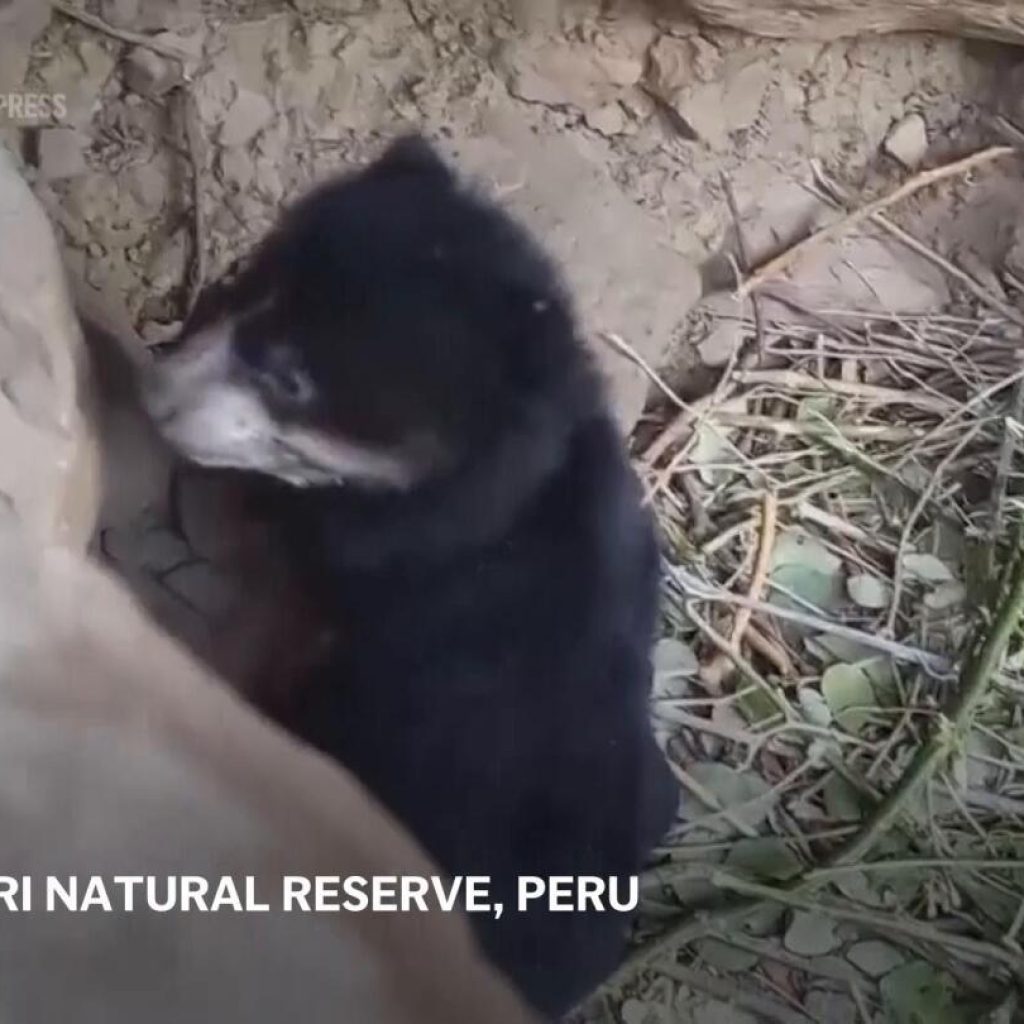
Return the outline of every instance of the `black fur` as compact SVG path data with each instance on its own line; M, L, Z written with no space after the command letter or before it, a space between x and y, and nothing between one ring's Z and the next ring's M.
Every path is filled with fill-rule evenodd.
M551 1014L564 1011L602 980L622 955L628 922L620 916L514 911L516 875L632 875L671 822L676 789L652 738L648 720L649 650L655 623L659 560L652 526L555 270L523 232L501 212L466 192L424 142L406 139L365 172L317 191L294 209L236 282L208 301L207 310L265 305L235 335L239 358L253 368L283 362L306 370L316 394L294 405L278 396L276 414L349 439L421 452L430 470L412 489L400 492L345 486L278 491L277 518L311 589L348 637L337 656L303 691L286 725L354 770L450 874L488 874L505 916L473 918L485 950L537 1007Z

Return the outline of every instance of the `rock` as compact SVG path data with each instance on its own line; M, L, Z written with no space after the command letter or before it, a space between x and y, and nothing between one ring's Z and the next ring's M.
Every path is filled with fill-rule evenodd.
M612 102L594 110L586 112L585 119L589 127L603 135L610 136L621 134L627 129L629 122L621 105L617 102Z
M709 367L721 367L727 364L742 342L744 335L742 323L722 321L714 326L706 338L698 344L697 351L702 363Z
M867 235L852 235L838 243L823 243L791 268L791 286L782 281L776 291L790 294L804 307L902 315L936 313L945 307L951 297L944 277L931 263L887 240Z
M147 265L145 275L148 282L153 291L159 294L166 293L180 286L186 277L187 257L189 243L185 230L180 230L175 232L156 249Z
M70 178L89 171L83 153L90 143L87 136L73 128L50 128L39 131L39 171L43 179L50 181Z
M243 146L249 142L274 119L275 111L269 100L262 94L245 90L239 90L238 94L228 110L221 127L220 140L223 146Z
M80 555L57 549L40 552L5 546L0 563L0 679L0 860L13 877L30 876L34 907L41 905L45 878L76 879L82 908L100 915L108 897L115 912L103 914L101 928L88 913L11 913L5 917L5 954L0 960L0 1019L48 1021L68 1020L173 1024L184 1021L331 1019L339 1005L360 1024L439 1024L455 1020L527 1024L535 1019L486 963L472 940L467 916L458 911L392 915L386 928L374 914L341 914L328 926L321 915L282 910L282 875L353 877L377 869L401 877L434 878L440 870L349 773L291 740L162 632L122 585ZM155 896L187 909L223 908L221 913L148 913L145 886L122 886L125 875L151 879ZM208 879L209 891L189 908L181 882ZM251 878L262 913L241 913L245 878ZM130 892L136 913L126 912Z
M69 297L59 252L47 217L17 172L8 153L0 146L0 222L4 243L0 248L0 377L6 382L0 397L0 432L5 456L0 461L0 503L34 541L46 544L60 542L83 550L91 537L98 508L99 460L96 437L83 415L81 406L89 401L90 380L80 330Z
M912 113L894 123L883 142L883 150L909 170L916 169L922 162L927 152L928 146L927 126L923 117L917 113Z
M644 405L649 382L641 370L600 338L607 333L618 335L651 365L660 365L701 289L698 270L667 241L664 224L625 196L601 164L587 159L569 138L555 131L534 133L530 122L508 103L480 109L480 135L442 142L456 166L494 193L501 203L536 233L564 271L580 312L584 336L594 340L594 353L609 382L612 399L621 424L631 430Z
M722 148L729 142L729 133L751 126L759 115L773 80L773 69L766 60L736 51L720 63L707 61L707 53L698 61L698 52L690 40L663 37L653 50L648 75L649 87L677 112L697 137L713 148ZM712 67L717 67L717 77L710 78Z
M755 34L778 38L833 39L846 36L915 31L948 33L1020 43L1024 41L1024 10L1019 3L1002 0L798 0L670 0L683 17L695 14L709 24L726 26Z
M696 81L711 82L722 72L723 56L715 46L702 36L696 34L683 38L672 35L662 35L650 49L647 75L650 87L658 94L666 98Z
M140 95L153 99L159 99L183 81L181 63L162 56L145 47L139 46L130 51L124 63L124 80L128 88Z
M593 45L553 39L540 44L516 40L505 45L499 53L496 63L512 96L525 101L553 106L570 104L585 110L595 109L613 101L623 89L636 85L642 78L644 66L642 58L623 48L616 51L599 51Z

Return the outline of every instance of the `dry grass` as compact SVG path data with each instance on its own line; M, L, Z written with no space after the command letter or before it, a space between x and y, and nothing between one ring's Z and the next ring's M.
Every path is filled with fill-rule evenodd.
M965 1021L990 1012L1010 1021L1024 973L1024 681L1016 628L1024 596L1024 570L1017 533L1024 466L1017 449L1024 363L1013 325L991 316L899 319L822 313L793 326L743 325L754 358L739 351L710 396L671 415L638 458L666 539L666 637L659 646L654 716L684 792L683 818L645 883L646 923L636 953L607 987L618 1020L651 1022L704 1019L693 1008L728 1005L737 1020Z

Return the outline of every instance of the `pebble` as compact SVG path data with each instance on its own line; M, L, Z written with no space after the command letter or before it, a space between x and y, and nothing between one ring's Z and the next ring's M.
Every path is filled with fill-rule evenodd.
M161 56L144 47L135 47L126 58L124 69L124 78L126 86L137 94L153 99L161 98L182 82L182 73L180 63Z
M921 114L913 113L902 118L893 124L883 143L883 150L909 170L916 169L922 162L927 152L928 146L927 125Z

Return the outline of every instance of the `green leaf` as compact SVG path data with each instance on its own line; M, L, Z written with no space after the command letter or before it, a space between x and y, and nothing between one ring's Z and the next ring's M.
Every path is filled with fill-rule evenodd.
M827 394L820 394L807 397L800 400L797 405L796 416L797 420L810 420L820 422L822 418L834 420L842 410L843 404L841 399Z
M768 694L759 688L745 692L736 700L735 705L749 725L760 725L780 715L779 709Z
M669 1009L661 1004L633 999L629 999L621 1007L620 1014L623 1024L673 1024Z
M696 656L690 647L678 639L664 638L656 644L653 654L653 662L654 674L653 689L655 697L666 699L678 699L689 695L690 687L687 680L697 674L699 666Z
M709 999L691 1009L693 1024L759 1024L756 1017L725 1002L713 999Z
M709 965L727 973L745 972L751 970L759 961L759 955L748 950L738 948L720 940L714 939L706 939L696 943L696 949L699 956Z
M893 661L886 656L877 656L857 663L857 667L861 669L869 678L878 703L883 706L890 707L896 705L899 701L899 691L897 677Z
M840 945L833 920L825 915L811 912L794 911L784 938L784 945L792 953L803 956L819 956L829 953Z
M868 907L882 907L885 902L869 873L861 871L842 872L835 878L833 883L836 889L850 900Z
M787 913L784 907L768 904L753 912L744 922L742 926L744 931L750 935L757 937L776 936L779 932Z
M729 809L735 819L754 829L765 820L771 805L770 786L759 776L750 772L741 772L731 766L718 762L701 762L689 767L689 773L694 780L717 799L721 807ZM688 820L698 819L712 813L712 809L706 808L696 799L685 801L682 816ZM723 826L731 831L733 827L730 822L723 821Z
M879 986L886 1019L891 1024L966 1024L966 1016L957 1009L953 1000L954 983L949 976L934 969L930 964L914 961L892 971L883 978Z
M929 610L939 612L962 605L967 599L967 589L965 585L957 580L940 584L933 590L925 594L922 602Z
M805 995L804 1008L811 1020L828 1024L860 1024L861 1020L856 1004L849 996L822 988L813 988Z
M774 548L771 575L771 582L782 590L776 590L771 597L772 602L787 607L800 607L800 603L790 598L791 594L816 608L828 611L838 608L845 601L845 590L841 560L813 535L799 529L790 529L781 533Z
M833 772L826 781L823 791L823 798L828 817L834 821L856 821L862 819L864 807L862 797L853 786L837 773Z
M768 881L787 881L801 872L801 862L788 844L778 837L762 837L737 841L730 850L725 860L725 866L738 873Z
M653 655L654 670L656 674L668 674L692 676L697 674L699 667L699 662L691 647L678 639L672 638L663 638L656 644Z
M842 636L831 634L821 634L816 636L806 638L804 644L809 654L816 658L825 666L838 662L856 663L876 657L876 651L872 648Z
M824 728L831 725L833 718L827 702L819 691L811 687L800 687L797 692L798 701L806 719L810 724Z
M883 941L871 940L857 943L848 950L847 957L857 968L873 979L882 977L904 964L907 959L900 949Z
M690 460L692 464L699 467L698 472L703 483L711 487L718 481L729 476L731 471L720 468L707 468L722 464L737 462L737 456L729 440L729 430L719 425L714 425L705 421L700 424L697 429L695 442L690 451Z
M879 610L887 608L891 601L892 589L889 583L875 576L867 574L861 574L850 577L847 581L847 589L850 599L860 607L872 610Z
M903 558L903 570L906 577L920 582L934 584L948 583L955 579L953 571L940 559L934 555L926 553L908 553Z
M870 676L862 667L863 663L833 665L825 671L821 683L822 694L833 716L843 729L853 734L861 733L870 722L870 714L866 709L877 706L877 700Z

